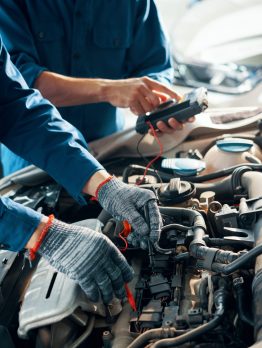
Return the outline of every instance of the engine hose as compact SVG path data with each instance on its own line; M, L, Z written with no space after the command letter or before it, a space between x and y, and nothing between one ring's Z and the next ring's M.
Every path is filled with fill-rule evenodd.
M158 339L162 339L168 337L173 337L176 335L181 335L185 333L185 330L176 330L175 328L169 327L171 328L163 328L151 329L139 335L127 348L141 348L145 347L147 343L151 340Z
M95 320L95 316L92 316L89 321L86 329L83 334L72 343L69 347L70 348L77 348L89 337L92 332L94 328Z
M219 289L214 293L214 303L216 310L214 314L214 318L208 322L198 327L191 330L180 336L172 338L163 339L153 344L149 348L173 347L175 347L193 340L198 337L202 335L207 333L215 328L222 322L225 312L226 302L229 295L228 291L226 289L226 284L225 280L221 280Z
M238 248L247 246L248 244L246 241L225 239L223 238L213 238L205 237L204 239L206 243L209 247L213 247L217 246L218 247L227 246L238 247Z
M253 296L252 299L254 323L254 337L256 342L261 341L262 339L262 305L261 301L262 295L262 271L257 272L256 268L255 270L256 274L252 283L252 292Z
M224 178L223 180L217 182L197 183L195 184L196 194L195 196L198 197L205 191L211 191L215 192L216 196L216 200L223 203L226 196L226 202L233 201L236 195L242 194L245 191L241 182L242 175L246 172L252 171L252 167L250 164L249 166L245 165L235 166L236 167L233 171L231 177ZM260 165L261 169L262 171L262 165ZM233 168L235 167L230 167Z
M234 192L232 188L231 177L228 177L216 182L198 183L194 183L196 191L195 197L199 197L202 193L207 191L211 191L215 192L216 200L220 202L224 202L225 200L225 196L227 203L231 198L233 201L234 193Z
M232 187L234 193L237 194L241 194L243 191L243 187L241 181L242 176L245 172L249 171L253 171L252 170L250 166L243 166L234 170L231 177Z
M199 290L198 292L200 300L200 304L201 308L206 309L208 308L208 299L207 292L208 282L208 278L206 277L202 279L199 286Z
M186 232L190 229L192 229L192 227L174 223L168 225L166 225L161 229L160 236L159 240L154 244L155 248L159 253L164 254L169 254L175 252L176 248L176 246L172 247L164 247L164 248L160 246L162 237L164 234L171 230L171 231L175 230L181 232ZM177 257L176 256L176 261L181 260L181 261L189 258L189 256L190 256L188 252L186 257L185 254L187 253L179 254L185 256L179 256L181 257L177 259Z
M203 217L198 211L191 209L182 208L164 207L160 207L160 213L168 216L172 216L178 221L187 221L189 227L183 226L186 231L190 227L194 232L194 239L193 244L202 246L206 245L203 239L205 235L206 231L206 225ZM177 225L177 223L173 224L164 226L161 232L165 233L168 229L174 226L174 228L178 226L181 227L181 224ZM157 241L156 246L157 250L161 251L162 249ZM161 241L161 233L159 239Z
M234 170L240 167L247 166L251 168L252 170L261 171L262 171L262 165L260 164L246 163L242 163L244 164L239 164L216 172L200 176L196 176L186 177L185 179L191 182L195 183L199 183L204 181L208 181L214 179L220 178L232 174Z
M197 236L194 232L194 238L189 247L190 255L194 257L204 261L199 261L198 266L202 268L207 269L227 275L231 274L256 257L262 254L262 229L260 233L261 234L260 243L258 243L259 238L255 238L256 245L253 249L242 255L239 258L237 254L234 255L218 249L206 247L205 242L202 234L202 242L201 239L201 235ZM250 198L253 198L258 196L262 196L262 191L260 184L262 180L262 173L249 171L250 172L246 172L247 168L243 168L238 169L238 173L242 175L241 178L241 185L243 189L247 192ZM260 256L259 267L262 271L262 256ZM260 204L258 204L258 210L262 204L262 199ZM229 263L229 264L223 266L223 263Z
M235 272L258 256L262 254L262 244L260 244L255 247L244 254L229 264L228 265L224 265L220 263L213 263L212 267L212 271L221 273L225 275L228 275Z
M150 346L150 348L171 347L178 346L187 342L191 341L201 335L205 334L219 325L223 319L225 311L225 304L229 293L225 289L225 282L223 281L219 289L215 292L214 297L214 303L216 307L216 311L212 320L207 323L189 331L182 333L174 328L168 328L166 329L162 328L150 330L146 331L133 341L127 348L140 348L145 347L149 340L158 339L160 340ZM170 338L166 338L167 335L177 335L177 337Z
M223 317L217 316L209 322L186 333L180 336L172 338L164 339L161 340L153 344L150 348L171 347L175 347L181 345L185 343L193 340L201 335L205 334L210 331L216 327L221 323Z
M129 329L129 325L131 310L130 305L127 301L123 306L123 308L116 322L112 327L112 331L114 338L112 344L112 348L125 348L133 341L133 337L131 335ZM135 287L138 281L141 272L142 260L139 258L135 258L131 260L131 265L134 271L134 276L132 280L129 284L129 288L132 293L135 294Z
M194 227L192 226L187 226L179 224L173 223L172 224L164 225L166 226L162 227L161 232L166 232L170 230L175 229L179 230L183 232L187 232L190 229Z
M174 217L175 219L175 223L180 223L177 221L181 220L185 220L188 221L188 226L193 226L191 227L197 228L198 227L203 229L206 230L206 225L203 217L198 211L191 209L182 208L164 207L159 207L160 211L161 214Z
M255 276L252 285L252 291L253 295L252 298L254 321L254 335L255 341L261 341L262 339L262 283L262 255L260 255L256 258L255 267ZM242 175L241 181L242 185L247 191L250 199L262 196L262 184L261 186L262 178L262 174L258 172L247 172ZM257 246L262 245L262 216L260 215L255 223L253 227L255 244ZM257 202L257 204L261 205L261 202Z
M252 316L250 309L248 306L246 301L247 295L245 291L243 278L242 277L238 277L233 280L233 286L235 291L236 297L236 304L239 317L241 320L251 326L255 325L254 324Z

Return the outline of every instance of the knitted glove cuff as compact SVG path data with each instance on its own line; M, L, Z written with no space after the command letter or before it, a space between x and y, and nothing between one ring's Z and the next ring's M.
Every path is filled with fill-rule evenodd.
M103 202L107 202L109 199L109 194L110 196L113 192L114 193L123 187L125 184L113 176L109 180L103 183L104 184L97 188L97 195L96 195L99 202L101 202L103 205Z
M54 219L52 224L49 229L39 249L40 254L44 254L46 252L50 253L49 252L55 248L63 242L65 238L64 233L66 233L66 224L56 219Z

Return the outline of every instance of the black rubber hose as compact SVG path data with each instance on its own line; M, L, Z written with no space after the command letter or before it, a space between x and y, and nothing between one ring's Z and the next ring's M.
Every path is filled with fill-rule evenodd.
M236 165L219 171L212 173L200 176L196 176L186 177L185 179L191 182L195 183L199 183L205 181L207 181L223 177L232 174L234 170L238 168L243 166L247 166L257 171L262 171L262 165L260 164L243 163L243 164Z
M261 341L262 339L262 304L261 300L262 296L262 257L261 253L256 257L255 268L255 276L252 285L252 300L254 320L254 337L256 342ZM249 199L260 197L262 196L262 174L259 172L255 172L251 171L243 174L241 178L241 183L243 187L248 193ZM254 238L256 247L253 250L256 248L259 250L262 243L262 216L259 215L256 222L253 224ZM259 208L262 204L262 200L256 202L256 206ZM254 168L254 165L248 165L253 168Z
M132 334L130 332L129 327L131 311L130 305L127 300L123 305L122 311L121 311L115 324L112 325L112 333L114 337L112 344L112 348L126 348L133 340ZM131 265L132 269L133 267L134 274L133 278L129 284L129 288L131 293L135 294L135 288L141 274L142 260L140 257L132 258Z
M216 200L220 202L224 202L226 196L226 201L232 200L234 196L234 192L232 187L231 178L232 177L228 177L216 182L210 183L211 182L203 183L194 183L196 191L195 197L199 197L202 193L207 191L211 191L215 192L216 196Z
M181 345L185 343L193 340L201 335L202 335L210 331L216 327L221 323L223 317L217 316L209 322L189 331L189 332L186 333L180 336L172 338L163 339L153 344L150 348L171 347L175 347Z
M234 169L231 176L219 181L215 182L199 183L195 183L196 195L194 196L199 197L204 191L211 191L215 192L216 196L216 200L222 203L225 202L229 202L234 200L235 196L242 194L245 190L241 182L242 175L246 172L252 172L252 165L247 166L241 165Z
M226 301L228 297L228 292L226 289L226 282L222 279L220 283L220 287L214 294L214 302L216 309L213 319L207 323L189 331L183 333L179 331L174 328L161 328L157 329L149 330L143 333L134 340L127 348L141 348L146 346L151 339L160 339L150 347L152 348L169 347L174 347L190 341L208 332L216 327L220 324L224 317ZM180 335L172 338L169 338L175 335Z
M208 278L206 277L202 279L199 286L199 292L198 290L200 300L200 304L201 308L206 309L208 308L208 299L207 292L208 282Z
M205 236L206 230L206 225L203 216L198 211L191 209L182 208L164 207L160 207L160 212L165 215L169 216L173 216L176 222L182 220L185 224L184 220L188 222L188 226L191 227L194 233L194 239L192 243L191 241L192 247L190 253L190 255L193 249L195 250L197 246L202 245L200 246L205 246L205 241L204 243L203 237ZM158 242L156 245L156 249L161 250L161 247ZM165 234L166 229L169 229L168 225L164 227L164 231L163 231ZM161 234L160 236L160 241L161 239ZM193 250L193 254L194 256L194 252Z
M255 325L254 324L250 310L247 305L246 298L247 298L247 294L245 292L244 285L241 283L234 284L233 282L236 296L236 304L239 317L241 320L251 326Z
M252 299L254 319L254 335L256 341L262 341L262 304L261 300L262 296L262 255L260 255L256 258L255 267L255 275L252 286L252 291L253 295ZM241 182L243 186L248 192L248 196L250 199L262 196L262 184L261 186L262 178L262 174L258 172L246 172L242 176ZM260 215L255 223L253 227L255 243L256 246L262 245L262 216ZM261 202L257 201L257 207L261 206Z
M219 288L214 294L214 303L216 307L216 311L212 320L205 324L193 329L178 337L163 339L155 343L150 346L152 348L171 347L175 347L185 343L193 340L201 335L205 334L210 331L217 327L222 321L225 313L225 309L226 301L228 297L229 293L226 289L226 283L223 279Z
M262 314L262 305L261 301L262 295L262 271L260 270L255 276L253 281L252 284L252 292L253 296L252 301L253 308L254 324L254 333L255 341L261 341L262 339L262 317L261 312Z
M231 180L232 184L232 188L235 194L240 194L242 193L244 189L241 182L242 176L245 172L251 171L253 170L249 167L251 166L243 166L234 170L233 174L232 172Z
M227 265L223 265L219 263L215 263L212 265L212 269L214 272L218 272L223 274L228 275L238 270L245 265L250 262L256 257L261 254L262 254L262 244L260 244L255 247L244 254L229 264Z
M182 208L164 207L159 207L161 214L174 217L175 221L175 223L179 223L180 220L184 220L188 221L188 226L194 226L194 228L199 227L205 230L206 230L206 225L203 217L198 211L191 209Z
M249 242L244 241L246 240L239 240L219 238L212 238L206 237L208 238L204 238L204 240L209 247L216 247L231 246L236 248L247 247Z
M165 225L161 230L162 232L166 232L173 229L176 229L183 232L187 232L188 230L192 228L192 226L187 226L179 224L173 223L171 224Z
M151 340L156 339L160 339L168 337L173 337L176 335L181 335L185 333L185 330L175 330L177 329L170 327L172 328L162 328L152 329L147 331L143 333L134 340L127 348L141 348L145 347L147 343Z
M190 258L190 256L189 252L184 252L182 253L181 253L175 256L175 261L179 262L184 261Z
M166 225L161 229L159 241L154 244L155 248L159 253L163 254L167 254L174 253L176 249L176 246L170 247L164 247L160 246L163 236L166 233L171 230L172 231L177 230L175 231L183 232L187 232L190 228L191 230L192 226L187 226L179 224L174 223L172 224ZM190 255L187 252L188 256L186 256L185 257L185 253L179 255L184 255L184 256L180 256L180 258L175 257L176 259L176 261L181 260L181 261L189 258Z

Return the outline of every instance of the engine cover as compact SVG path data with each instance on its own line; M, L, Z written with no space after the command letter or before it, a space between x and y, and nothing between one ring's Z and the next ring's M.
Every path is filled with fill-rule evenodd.
M30 330L35 329L58 322L74 313L76 309L80 308L83 312L96 314L106 318L106 310L104 305L100 302L95 303L88 300L86 296L78 284L50 266L46 260L42 258L39 263L28 288L25 294L21 309L19 315L19 322L18 335L22 338L27 338ZM101 230L101 223L96 219L91 219L78 222L75 224L91 228L98 231ZM111 315L117 315L123 309L119 300L113 299L110 305Z

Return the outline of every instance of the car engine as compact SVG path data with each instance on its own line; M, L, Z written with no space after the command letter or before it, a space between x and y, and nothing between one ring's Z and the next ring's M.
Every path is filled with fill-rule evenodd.
M91 347L102 348L177 347L190 348L259 347L262 337L262 166L261 138L260 132L256 130L255 135L243 136L235 135L219 137L202 152L192 149L183 154L182 159L190 159L206 163L200 172L195 168L178 168L177 156L166 165L162 158L142 178L145 168L143 158L121 158L105 163L106 169L131 185L139 183L141 187L156 192L164 225L159 240L155 245L150 242L142 249L139 245L133 246L128 243L130 232L121 221L117 221L101 208L97 202L87 197L87 206L80 207L63 189L44 173L32 166L1 181L1 191L14 200L46 214L54 213L56 217L64 221L89 227L106 235L123 253L134 270L134 277L128 286L135 299L135 305L131 306L128 300L121 302L116 298L107 306L100 302L96 303L90 302L78 285L54 269L44 259L39 259L30 267L21 254L4 251L0 251L2 261L0 277L0 323L10 338L10 347L33 348L64 348ZM230 143L231 147L242 147L241 151L229 152L224 149ZM219 145L224 157L219 157L219 150L206 156L210 150Z

